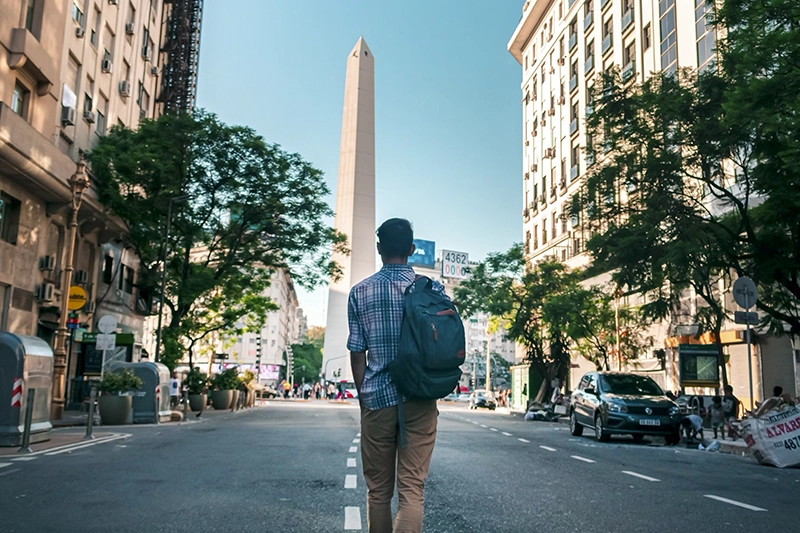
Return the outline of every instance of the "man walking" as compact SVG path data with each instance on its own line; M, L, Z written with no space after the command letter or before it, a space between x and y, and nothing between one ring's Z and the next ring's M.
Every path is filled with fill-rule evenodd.
M405 447L398 446L398 404L403 401L389 375L388 366L397 355L403 316L405 290L415 281L415 271L406 263L414 251L413 230L409 221L395 218L384 222L377 231L379 241L377 246L383 265L380 271L354 286L350 293L348 305L349 332L348 347L361 410L361 451L364 477L368 488L367 520L370 533L419 533L422 528L424 496L424 486L435 442L438 412L435 400L404 402L404 425L407 442ZM399 504L393 528L391 504L396 482ZM434 289L444 294L444 287L434 282Z

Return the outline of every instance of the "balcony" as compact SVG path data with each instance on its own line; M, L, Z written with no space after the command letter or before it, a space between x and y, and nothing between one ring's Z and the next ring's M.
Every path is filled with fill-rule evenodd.
M623 67L621 75L623 82L625 82L632 78L635 74L635 61L631 60L627 65Z
M609 34L603 39L602 44L602 53L605 54L610 50L613 44L613 34Z
M607 7L611 2L610 0L601 0L601 9L603 9Z
M634 11L632 7L628 11L623 14L621 24L622 30L623 32L631 26L634 20Z
M591 11L585 16L583 24L584 30L585 31L586 31L592 26L593 22L593 11Z
M594 58L593 56L589 56L585 62L584 69L585 74L589 74L594 68Z
M577 165L572 166L570 170L570 180L573 181L579 176L579 165L575 164Z
M9 46L8 66L12 69L24 69L37 84L36 91L37 95L42 96L47 95L53 85L59 81L59 73L55 62L32 33L24 28L14 28L11 33L11 38Z
M571 52L577 45L577 34L574 33L570 35L568 43L568 48Z
M574 135L578 130L579 127L577 118L574 118L570 123L569 129L570 131L570 135Z
M578 84L578 76L574 75L570 78L569 83L569 91L572 92L577 88Z

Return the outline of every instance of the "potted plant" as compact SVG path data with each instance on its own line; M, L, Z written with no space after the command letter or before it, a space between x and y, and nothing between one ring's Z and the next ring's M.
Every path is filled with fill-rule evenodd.
M236 368L231 368L214 375L211 379L211 385L212 389L211 398L212 404L215 409L229 409L234 399L234 394L239 382L238 373Z
M189 404L192 411L201 411L205 405L208 386L209 381L207 375L199 370L199 368L194 368L188 372L183 382L187 388Z
M105 372L99 386L101 393L98 404L102 423L106 425L120 425L127 423L132 407L132 397L128 392L140 388L143 381L129 369L125 369L121 372Z

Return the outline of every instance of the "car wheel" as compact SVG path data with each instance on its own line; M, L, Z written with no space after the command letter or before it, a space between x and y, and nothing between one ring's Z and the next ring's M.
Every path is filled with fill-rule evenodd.
M633 440L638 443L642 442L644 439L645 435L641 434L633 434Z
M681 437L680 432L677 432L677 431L665 437L666 444L669 445L676 445L680 443Z
M576 436L581 436L583 432L583 426L578 423L576 414L575 414L574 409L570 414L570 431L571 435Z
M495 410L495 407L490 407L489 409L493 411Z
M598 414L597 414L594 421L595 431L595 437L597 441L602 442L607 442L610 440L610 436L605 430L603 426L602 417Z

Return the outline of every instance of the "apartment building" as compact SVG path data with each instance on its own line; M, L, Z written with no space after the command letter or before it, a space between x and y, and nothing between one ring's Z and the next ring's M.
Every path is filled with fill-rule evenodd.
M589 258L585 251L586 236L577 221L566 215L571 197L578 189L587 170L594 162L587 156L586 145L591 142L586 133L585 118L592 105L592 89L600 74L616 65L625 79L640 83L655 71L675 72L678 67L706 68L714 61L715 31L707 22L711 10L704 0L530 0L524 2L522 15L507 46L522 68L521 103L523 118L522 150L523 168L523 197L522 216L525 252L533 263L553 257L574 268L588 265ZM757 400L765 388L777 384L800 391L800 352L794 353L789 338L762 335L752 361L755 376L754 395ZM696 342L684 324L656 324L651 332L657 337L657 345L667 348L667 369L657 378L669 388L676 389L678 381L677 356L679 343ZM732 324L722 336L729 359L729 375L740 399L748 396L749 381L747 356L741 326ZM573 361L573 377L591 367L584 361ZM684 304L690 311L698 305L694 294L687 294ZM652 360L640 361L639 367L653 367ZM636 305L626 299L621 305Z

